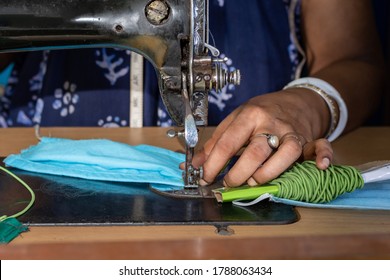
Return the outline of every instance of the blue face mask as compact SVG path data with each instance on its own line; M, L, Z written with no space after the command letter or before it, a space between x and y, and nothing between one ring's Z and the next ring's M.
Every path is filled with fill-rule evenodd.
M86 179L110 181L123 182L154 183L175 186L183 186L182 173L178 165L185 160L185 155L162 148L146 145L130 146L130 145L102 139L80 140L76 140L53 138L42 138L38 144L22 151L20 154L8 156L3 162L8 166L28 171L47 174L68 176Z

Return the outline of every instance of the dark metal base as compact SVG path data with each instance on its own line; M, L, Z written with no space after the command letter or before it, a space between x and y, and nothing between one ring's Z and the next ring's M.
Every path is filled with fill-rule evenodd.
M294 207L270 202L262 202L256 205L244 208L229 204L218 204L215 199L186 197L181 199L158 194L150 190L148 184L125 183L94 181L67 177L37 174L11 169L16 174L32 187L36 195L36 201L33 207L25 214L19 218L22 223L33 225L166 225L178 224L182 225L203 224L208 224L220 227L231 225L252 224L256 225L265 224L283 224L292 223L298 220ZM25 207L30 200L30 193L13 178L0 171L0 214L12 215Z
M216 199L212 190L223 187L222 182L218 182L208 186L200 186L196 188L188 188L182 187L184 188L179 189L176 187L172 187L172 189L168 189L167 187L159 188L159 185L157 185L151 184L150 189L157 194L165 196L174 198L187 199L207 199L205 198L212 199Z

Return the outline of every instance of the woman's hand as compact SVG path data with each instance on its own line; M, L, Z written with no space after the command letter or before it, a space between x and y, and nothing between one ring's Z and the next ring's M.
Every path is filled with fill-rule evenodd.
M278 176L298 159L315 159L318 167L325 170L334 157L329 141L320 138L327 134L330 123L330 112L324 100L317 93L301 88L291 88L286 90L263 95L253 98L230 114L217 128L211 139L205 143L203 150L196 154L193 161L195 168L203 165L204 173L202 185L213 182L220 171L231 158L243 149L240 158L224 178L224 185L233 187L246 183L251 185L264 183ZM375 24L370 0L357 1L353 0L340 1L336 0L303 0L302 5L302 20L303 38L306 56L307 75L324 80L333 86L340 93L348 108L348 122L344 132L349 131L361 125L374 110L379 101L384 79L383 60L379 39L375 30ZM280 143L277 149L271 148L263 134L276 135Z
M202 150L195 155L193 162L195 167L203 166L204 175L200 185L206 185L213 182L221 170L231 158L243 149L240 157L224 178L224 186L234 187L244 184L255 185L262 184L277 177L298 159L315 159L319 168L326 169L332 160L333 152L330 143L325 139L314 140L326 134L329 122L329 113L324 101L317 95L304 89L291 89L264 95L253 98L230 114L216 129L212 137L205 144ZM268 144L268 140L265 134L276 135L279 140L279 146L275 149Z

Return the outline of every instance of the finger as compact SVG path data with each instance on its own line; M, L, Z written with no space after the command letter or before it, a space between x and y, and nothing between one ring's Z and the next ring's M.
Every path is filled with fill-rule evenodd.
M235 164L224 177L224 185L230 187L239 186L246 182L265 160L269 157L273 150L268 144L266 137L257 137L252 140L245 149Z
M235 116L238 111L239 110L235 110L218 125L212 135L210 139L206 141L201 150L198 150L195 154L193 158L193 165L198 168L200 166L204 164L215 145L221 136L227 128L235 118Z
M306 144L304 148L303 154L305 160L314 160L316 161L316 165L318 168L323 170L329 167L330 164L333 160L333 150L331 144L327 139L323 138L311 142Z
M203 165L203 164L207 159L209 154L220 136L230 124L233 119L234 121L234 115L234 111L227 117L217 126L212 135L211 138L206 141L201 149L197 151L194 155L192 163L194 167L198 168ZM185 169L185 164L184 162L179 165L180 169Z
M215 143L213 148L209 154L203 166L204 173L203 174L203 179L208 182L213 182L215 178L223 167L225 166L229 159L235 155L248 140L251 135L253 130L252 123L248 122L247 118L238 117L231 122L231 123L221 135Z
M248 185L256 185L263 184L277 177L287 169L301 156L303 150L302 146L305 142L305 138L295 135L291 134L287 134L281 139L281 143L277 151L259 168L257 170L248 181Z

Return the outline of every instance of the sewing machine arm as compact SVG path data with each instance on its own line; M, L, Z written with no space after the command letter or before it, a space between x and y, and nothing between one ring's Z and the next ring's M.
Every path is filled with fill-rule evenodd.
M152 63L158 76L160 94L169 114L176 124L185 129L177 134L185 138L186 154L185 187L190 188L197 187L201 172L192 166L192 155L197 142L197 126L207 126L208 92L213 89L218 90L230 83L239 84L240 78L239 71L229 72L224 67L224 60L218 59L219 51L208 44L208 0L117 0L113 1L93 0L52 0L48 1L36 0L2 0L0 4L0 52L8 52L76 48L107 47L128 49L142 55ZM212 56L207 55L210 51Z

